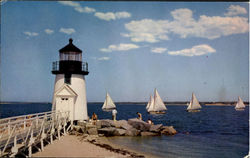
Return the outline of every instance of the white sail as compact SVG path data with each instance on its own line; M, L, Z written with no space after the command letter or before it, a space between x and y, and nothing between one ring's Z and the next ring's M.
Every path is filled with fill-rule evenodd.
M117 107L115 105L109 94L108 92L106 95L106 97L105 101L102 107L102 109L113 109Z
M192 98L188 107L187 110L194 110L201 109L201 104L200 106L199 102L196 97L194 93L192 93Z
M235 107L235 109L244 109L245 107L244 103L240 97L238 97L238 101Z
M150 99L148 103L147 104L146 109L148 109L152 101L152 96L150 94Z
M149 112L155 111L154 108L154 99L151 95L151 101L149 106L147 110Z
M154 101L151 101L151 104L148 109L148 112L152 112L152 111L156 112L159 111L163 111L167 110L167 109L160 96L157 90L155 88L154 94L154 98L151 99Z

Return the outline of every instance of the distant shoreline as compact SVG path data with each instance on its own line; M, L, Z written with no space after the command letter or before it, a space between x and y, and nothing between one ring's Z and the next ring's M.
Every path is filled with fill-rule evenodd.
M236 104L236 100L235 102L200 102L201 105L210 106L234 106ZM52 104L49 102L0 102L0 104ZM165 105L186 105L190 102L188 101L177 101L173 102L164 102ZM148 103L146 102L116 102L114 103L118 105L121 104L128 104L145 105ZM90 104L103 104L103 102L87 102ZM249 102L243 102L247 105L249 105Z

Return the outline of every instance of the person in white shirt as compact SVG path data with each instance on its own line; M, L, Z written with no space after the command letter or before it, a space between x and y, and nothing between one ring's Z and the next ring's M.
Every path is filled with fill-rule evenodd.
M116 117L117 111L118 110L114 109L112 111L112 118L115 122L116 121Z

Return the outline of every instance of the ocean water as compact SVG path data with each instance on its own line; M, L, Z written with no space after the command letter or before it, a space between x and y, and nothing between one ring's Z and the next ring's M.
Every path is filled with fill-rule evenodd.
M137 117L136 112L140 112L142 115L145 121L150 118L155 124L172 125L179 132L174 136L140 137L115 137L110 139L113 143L128 147L145 153L149 153L159 157L180 158L241 158L248 154L249 148L249 106L246 107L245 111L235 111L234 106L203 106L201 112L195 113L189 113L185 111L186 107L185 105L175 105L167 106L168 109L166 114L160 115L151 115L146 113L145 105L129 104L117 104L117 120ZM39 104L0 104L0 118L33 113L48 111L51 109L51 104ZM103 112L101 108L103 104L88 104L88 112L90 117L94 111L98 115L98 119L111 119L111 112Z

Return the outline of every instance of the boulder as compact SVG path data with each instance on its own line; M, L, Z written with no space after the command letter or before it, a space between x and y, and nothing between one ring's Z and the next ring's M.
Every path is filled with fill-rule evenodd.
M116 131L116 128L112 127L107 127L99 129L98 130L99 135L100 134L104 134L106 136L114 136Z
M149 131L152 132L160 132L163 126L162 124L157 124L159 125L151 125Z
M117 128L114 133L114 136L124 136L126 132L127 131L123 129L119 129Z
M141 132L141 136L158 136L159 134L160 133L148 132Z
M162 134L169 135L174 135L178 132L172 127L174 126L163 126L163 130L161 132Z
M134 128L129 124L128 125L128 121L124 120L118 120L120 121L116 121L115 124L117 128L121 128L127 130L132 129L130 128Z
M96 124L97 127L100 128L111 127L115 127L114 121L110 120L98 120Z
M149 131L151 125L143 121L136 118L132 119L129 119L128 121L128 125L129 123L132 127L138 129L136 130L145 131Z
M78 126L74 126L73 130L80 133L84 133L85 129L85 127Z
M125 131L125 136L138 136L140 133L140 131L134 128L132 128Z
M89 128L87 131L88 134L91 135L98 135L98 133L97 128Z
M86 124L86 121L78 121L77 124L79 126L83 126L81 127L86 126L87 122Z

